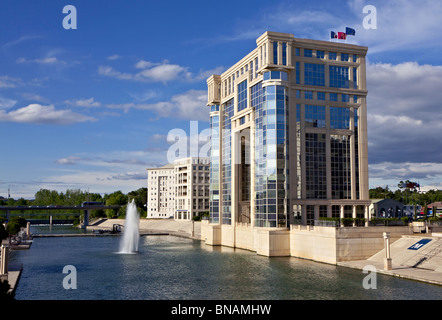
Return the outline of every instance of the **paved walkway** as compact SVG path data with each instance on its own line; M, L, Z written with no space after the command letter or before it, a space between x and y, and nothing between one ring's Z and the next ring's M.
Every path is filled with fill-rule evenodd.
M388 275L436 284L442 286L442 237L429 234L405 235L390 245L392 264L392 270L384 270L385 248L366 260L339 262L338 265L354 268L361 269L369 265L376 267L377 272Z
M376 272L392 276L425 282L440 285L442 286L442 272L419 268L414 268L399 266L395 266L394 260L392 270L384 270L384 266L382 262L375 261L371 260L359 260L357 261L338 262L338 265L363 270L367 266L372 266L376 268Z

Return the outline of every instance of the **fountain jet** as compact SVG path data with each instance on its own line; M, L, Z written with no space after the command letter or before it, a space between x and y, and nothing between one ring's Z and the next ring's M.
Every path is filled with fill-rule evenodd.
M126 210L126 214L124 230L122 238L120 242L120 249L119 253L125 253L129 254L138 252L139 238L139 217L137 208L133 199L128 205Z

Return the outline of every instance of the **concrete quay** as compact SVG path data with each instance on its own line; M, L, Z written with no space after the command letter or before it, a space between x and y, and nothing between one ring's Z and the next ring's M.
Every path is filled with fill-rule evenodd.
M196 240L201 240L201 222L197 221L183 221L168 219L140 219L139 224L140 235L155 235L164 234L190 238ZM124 225L125 221L124 219L106 219L108 220L103 220L99 223L95 225L87 226L87 230L112 230L114 224Z

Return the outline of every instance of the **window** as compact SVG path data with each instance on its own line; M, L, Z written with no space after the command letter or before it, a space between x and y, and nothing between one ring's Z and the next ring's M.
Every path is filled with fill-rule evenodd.
M317 92L317 100L325 100L325 92Z
M286 72L282 71L268 71L263 74L263 80L265 81L273 79L277 80L281 80L288 81L288 75Z
M305 63L304 66L304 84L308 85L323 86L325 85L325 78L324 65L317 64Z
M342 135L331 135L330 138L331 164L331 169L332 199L351 199L351 180L350 157L350 136Z
M316 57L319 59L324 59L325 55L325 52L323 51L317 50L316 53Z
M296 84L300 84L300 62L296 62Z
M304 94L304 98L307 99L313 99L313 92L311 91L305 91Z
M348 94L342 94L342 98L341 96L342 100L342 102L349 102L350 99Z
M251 87L251 106L256 108L262 101L262 82L260 82L255 85Z
M337 60L337 53L335 52L329 52L329 59L332 60Z
M330 87L343 88L349 88L349 69L348 67L338 66L329 66L329 69Z
M304 57L313 57L313 54L311 49L304 49Z
M349 54L343 53L341 53L341 61L349 61Z
M326 161L326 134L305 133L305 148L306 192L306 199L325 199L327 196Z
M353 69L353 85L354 89L357 89L358 88L357 79L357 69L355 66Z
M330 101L338 101L338 97L337 93L329 93Z
M238 84L238 112L246 108L247 108L247 80L244 80L244 81Z
M273 62L274 64L278 64L278 43L279 42L275 41L273 43Z
M282 59L283 59L282 63L283 65L287 65L287 45L286 43L282 43Z
M305 127L325 128L326 124L325 117L325 106L307 105L305 105Z
M330 128L333 129L350 129L350 111L348 108L342 107L330 107Z

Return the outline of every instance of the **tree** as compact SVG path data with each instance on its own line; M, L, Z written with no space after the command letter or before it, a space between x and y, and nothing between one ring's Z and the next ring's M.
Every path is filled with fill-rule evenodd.
M107 205L119 205L123 206L127 204L128 199L129 198L120 191L117 191L109 195L106 194L104 197L105 203ZM106 209L106 215L108 218L112 218L116 216L118 216L118 211L113 209ZM124 214L125 210L124 212L121 207L119 212L120 214Z

